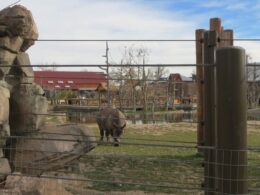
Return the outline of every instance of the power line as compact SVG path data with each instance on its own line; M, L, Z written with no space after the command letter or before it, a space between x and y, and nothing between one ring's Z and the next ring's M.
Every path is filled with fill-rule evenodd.
M19 0L5 7L4 9L11 7L21 2L21 0Z
M135 67L143 66L148 67L159 67L157 66L164 67L187 67L204 66L215 66L211 64L109 64L110 67L130 67L128 66ZM56 65L58 64L50 65L36 64L28 65L30 64L22 65L10 65L2 64L4 65L0 65L2 67L47 67L45 68L50 67L107 67L107 65L105 64L62 64Z
M29 40L40 42L192 42L203 41L203 38L202 40L188 39L40 39L34 40L36 39L26 39ZM260 41L260 38L237 38L233 39L219 39L220 42L229 41L235 41L256 42Z
M26 40L31 40L39 42L194 42L197 40L191 39L40 39L36 40L32 39L28 39Z

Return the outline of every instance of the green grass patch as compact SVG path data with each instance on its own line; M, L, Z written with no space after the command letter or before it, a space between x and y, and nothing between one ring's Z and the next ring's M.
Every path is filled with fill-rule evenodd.
M158 130L163 126L144 125L140 126L134 125L129 125L125 131L122 142L141 144L146 144L150 146L136 145L122 145L119 147L113 147L112 144L99 145L96 149L84 158L81 159L86 166L84 174L88 179L120 182L118 184L100 183L93 183L92 189L100 191L128 191L139 190L147 192L153 192L176 193L181 191L171 187L184 186L184 183L188 183L192 186L201 184L202 167L200 166L201 158L196 155L196 148L190 148L160 147L160 145L180 145L179 141L187 140L192 142L196 140L195 132L186 132L181 130L173 133L165 126L164 131ZM91 127L97 136L99 133L96 126ZM169 188L159 187L152 187L152 185L170 186ZM140 185L129 185L126 183L136 183ZM184 144L188 146L192 144ZM183 191L185 195L185 190Z
M150 125L128 125L123 136L123 141L129 144L123 144L119 147L113 147L111 142L100 145L81 160L85 167L83 173L86 178L94 180L105 181L103 182L93 182L91 189L101 191L120 191L124 192L137 190L149 193L189 194L204 194L199 190L193 190L188 188L199 188L203 180L204 169L201 165L203 158L197 154L197 149L194 147L197 139L196 124L186 123L176 123L172 124ZM260 163L260 152L252 152L248 152L249 164L248 173L251 180L250 187L260 187L260 171L259 167ZM260 131L254 130L248 132L248 145L253 146L260 146ZM99 132L96 124L89 127L94 131L95 135L99 136ZM116 183L105 183L107 181L118 182ZM131 145L131 143L139 144L141 145ZM169 186L167 187L158 187L160 186ZM133 185L127 184L132 183Z

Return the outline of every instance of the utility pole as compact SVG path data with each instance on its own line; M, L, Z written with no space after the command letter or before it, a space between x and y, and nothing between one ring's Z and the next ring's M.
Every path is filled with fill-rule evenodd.
M143 103L144 103L143 107L144 105L143 109L146 115L147 111L147 87L146 78L145 65L144 67L145 63L145 58L143 55L143 77L142 75L143 79L142 83L143 91Z
M105 71L106 71L107 77L107 104L110 108L111 104L110 95L109 78L109 58L108 54L109 50L108 43L106 40L106 54L101 57L105 57L106 59L105 64L106 62L106 68L104 68L100 66L99 68Z
M109 79L109 59L108 54L109 50L108 43L106 40L106 59L107 71L106 69L107 75L107 98L108 106L111 106L110 92Z

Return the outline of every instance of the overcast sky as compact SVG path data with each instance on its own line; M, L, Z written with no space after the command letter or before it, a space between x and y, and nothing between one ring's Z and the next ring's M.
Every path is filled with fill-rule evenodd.
M39 30L40 39L194 39L195 30L199 28L209 29L209 19L213 17L218 17L222 18L222 24L227 29L233 29L235 38L260 38L260 1L252 0L248 1L242 0L225 0L227 1L213 0L149 0L22 0L20 4L25 6L32 11ZM105 42L96 43L90 42L64 42L38 42L28 50L32 64L87 64L91 63L100 64L105 64L105 59L101 56L105 54ZM195 46L194 42L163 42L149 43L145 42L141 43L125 42L120 43L110 42L110 62L119 62L125 47L145 47L149 52L149 56L148 63L195 63ZM245 47L247 51L252 57L252 61L260 61L260 55L258 55L260 43L256 42L235 42L235 45ZM171 69L170 72L179 72L187 76L192 72L192 68L179 68L177 69ZM16 1L14 0L0 0L0 7L1 9Z

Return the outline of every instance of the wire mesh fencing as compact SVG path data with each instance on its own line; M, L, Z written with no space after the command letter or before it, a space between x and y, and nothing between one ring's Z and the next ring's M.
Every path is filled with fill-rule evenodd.
M72 194L96 194L103 192L114 194L135 193L144 193L193 194L216 193L223 194L220 188L230 188L230 194L237 191L230 187L233 181L237 183L237 188L241 187L237 178L238 174L248 174L247 182L249 187L249 194L260 194L260 136L258 115L248 115L248 149L243 151L221 150L214 147L197 146L197 124L203 121L197 121L196 100L183 98L185 82L179 81L164 81L154 78L150 79L142 77L132 78L112 78L107 76L106 80L110 82L118 82L117 85L123 88L128 84L130 88L120 93L110 94L111 102L123 110L127 120L127 126L121 140L120 147L114 147L111 142L101 142L98 128L96 124L96 115L101 107L108 104L106 94L99 96L97 91L95 96L91 98L53 98L49 97L49 104L53 109L45 113L11 113L15 115L45 115L47 125L57 126L61 128L65 126L73 130L65 132L54 130L50 127L49 131L40 131L33 129L29 129L22 135L13 135L6 137L2 137L3 141L7 139L7 143L0 145L4 152L3 156L8 159L11 165L12 172L10 176L21 182L35 179L42 183L42 191L48 194L54 193L61 194L70 192ZM135 68L141 67L144 72L147 67L181 67L214 66L210 64L137 64L130 65ZM217 188L205 188L205 179L210 180L206 167L210 167L213 163L216 168L215 179L218 183ZM80 42L97 41L175 41L184 42L197 40L37 40L41 42L74 41ZM39 65L45 67L78 67L85 68L101 66L97 64L68 64L66 65ZM87 135L81 132L74 132L73 128L78 125L92 131L92 135ZM239 159L247 154L248 163L243 162L234 166L233 159ZM129 65L108 64L101 67L129 68ZM77 79L90 80L89 78L69 77L60 78L73 80ZM203 158L208 155L213 156L217 161ZM230 181L228 186L221 185L224 180ZM196 87L196 79L188 83ZM245 173L237 172L241 167L245 169ZM253 41L248 39L236 39L236 41ZM53 76L41 79L54 80ZM50 89L58 93L60 89ZM144 91L149 97L145 100ZM258 64L247 64L254 67ZM6 183L11 187L11 185L7 179ZM22 65L27 68L32 65ZM141 88L137 88L137 82ZM7 175L3 171L1 175ZM172 101L170 105L168 99Z

